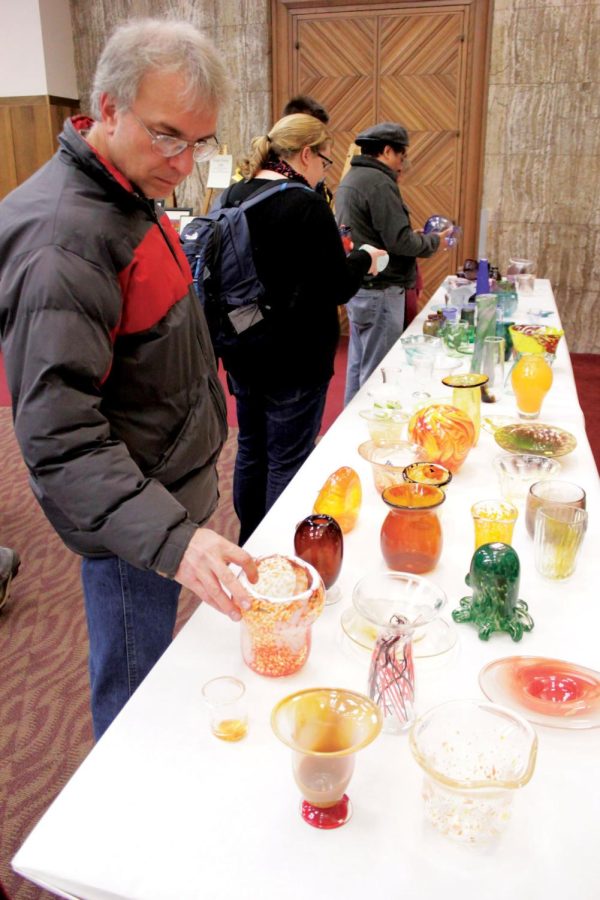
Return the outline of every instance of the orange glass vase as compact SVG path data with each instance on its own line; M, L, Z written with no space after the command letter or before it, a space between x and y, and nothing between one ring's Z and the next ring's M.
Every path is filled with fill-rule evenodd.
M415 412L409 423L409 432L410 440L422 446L431 462L439 463L454 473L460 468L475 441L475 428L471 418L464 412L451 404L433 404Z
M516 398L519 416L526 419L533 419L539 416L543 401L553 382L553 375L551 367L542 354L524 354L516 363L512 370L511 381Z
M390 508L381 530L381 550L388 567L393 570L421 574L432 570L440 558L443 543L441 526L436 510L446 498L442 489L430 485L406 483L393 486L383 491L382 498Z
M362 501L362 490L359 476L351 467L345 466L338 469L330 475L319 492L312 512L330 516L336 520L344 534L350 532L356 524Z

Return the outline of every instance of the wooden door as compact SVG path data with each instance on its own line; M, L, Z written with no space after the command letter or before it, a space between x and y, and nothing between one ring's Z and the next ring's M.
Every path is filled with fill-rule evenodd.
M413 228L421 228L432 213L447 215L463 227L463 239L455 251L441 252L420 264L425 280L424 300L429 297L446 274L455 271L464 257L477 254L482 165L487 49L488 0L448 3L443 0L399 0L354 4L308 0L272 0L273 26L273 117L277 120L287 99L298 92L314 95L329 111L334 139L333 156L336 162L327 180L335 191L352 140L359 131L375 122L392 121L403 123L410 133L410 166L402 178L401 193L411 212Z

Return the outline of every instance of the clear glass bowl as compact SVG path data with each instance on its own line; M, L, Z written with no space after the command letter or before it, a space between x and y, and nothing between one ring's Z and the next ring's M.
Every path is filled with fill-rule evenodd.
M425 773L423 792L426 814L433 825L443 834L458 841L471 844L486 842L500 835L508 823L514 792L528 783L534 772L537 753L537 736L529 722L507 709L488 702L471 700L453 700L435 707L416 720L410 732L409 739L413 757Z
M404 483L403 474L405 467L415 462L428 462L428 457L423 448L416 444L408 441L396 441L384 443L380 443L370 440L359 445L358 451L362 458L371 463L375 488L381 494L385 488L395 485Z
M379 633L395 622L395 626L411 633L416 629L427 625L433 621L445 605L447 599L444 591L433 582L419 575L403 572L382 571L370 573L359 580L354 589L352 600L355 611Z
M501 455L496 457L493 462L498 478L502 495L506 499L513 503L525 500L532 484L538 481L555 478L560 470L561 466L557 460L542 456L530 454L516 454L509 456Z
M402 441L405 437L409 417L408 413L395 409L372 408L359 411L359 415L366 422L371 440L376 444Z
M442 351L443 347L441 338L436 336L424 334L413 334L400 337L400 342L403 348L408 364L412 365L416 354L424 352L429 352L435 356Z

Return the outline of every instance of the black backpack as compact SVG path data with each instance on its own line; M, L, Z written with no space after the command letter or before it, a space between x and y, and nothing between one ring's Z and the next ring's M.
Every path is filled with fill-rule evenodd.
M278 192L292 188L310 189L299 183L287 181L278 181L257 190L248 200L231 207L219 205L206 215L193 218L185 227L180 236L183 249L191 268L195 287L204 309L216 355L222 358L225 368L234 360L241 350L246 351L253 347L259 350L267 335L269 307L263 302L265 291L256 271L246 213L248 209ZM227 191L220 198L221 203L227 203Z

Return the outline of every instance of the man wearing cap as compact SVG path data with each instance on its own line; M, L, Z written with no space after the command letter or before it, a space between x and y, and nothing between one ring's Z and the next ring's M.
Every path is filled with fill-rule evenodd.
M365 277L361 288L346 306L350 323L350 336L345 397L346 405L404 331L405 292L416 284L416 257L430 257L442 246L452 229L440 234L423 234L412 229L408 209L401 198L398 183L406 157L409 140L407 130L398 123L380 123L359 133L354 141L361 147L361 154L352 158L350 168L336 192L336 217L339 225L350 226L355 248L365 244L387 249L390 257L388 266L376 276Z

